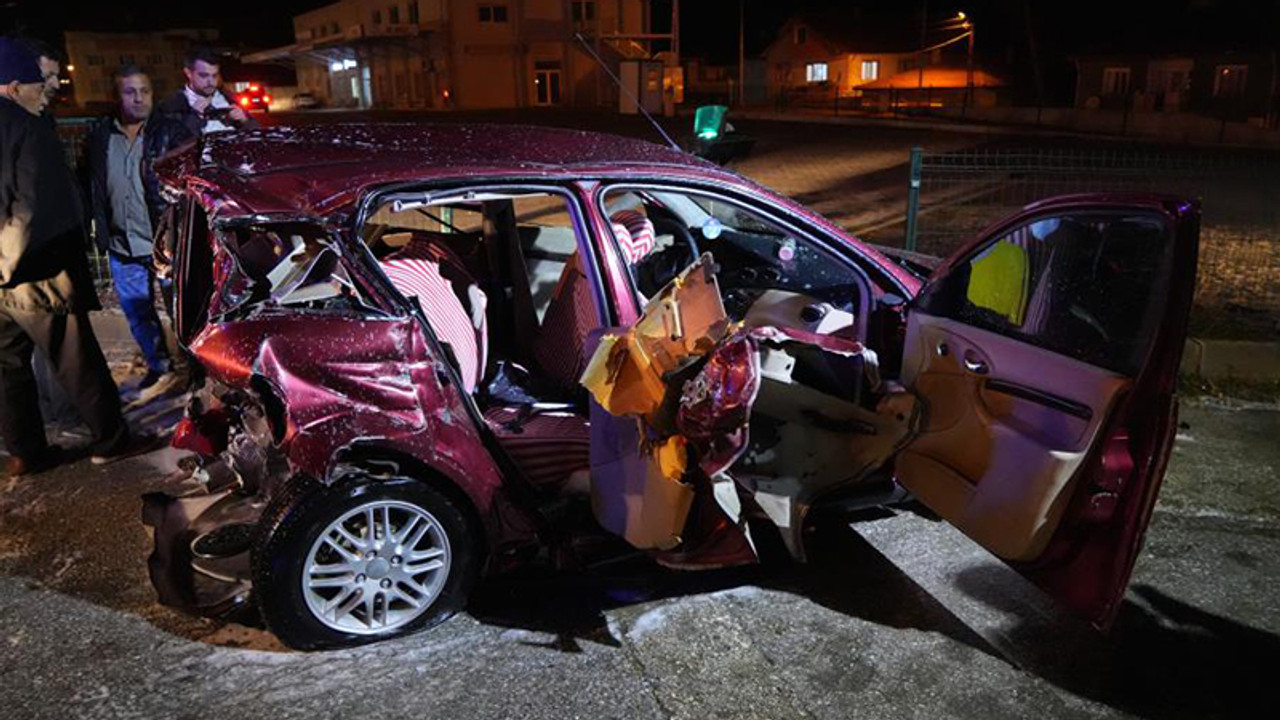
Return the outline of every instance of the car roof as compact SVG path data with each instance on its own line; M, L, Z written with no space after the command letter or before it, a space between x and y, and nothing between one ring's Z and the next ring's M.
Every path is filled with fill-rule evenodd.
M594 178L667 178L718 185L767 194L778 208L802 217L850 243L872 264L912 295L920 280L816 213L747 179L685 152L641 140L585 131L514 125L396 123L376 122L281 126L209 135L199 144L160 160L155 167L165 184L179 188L190 185L206 197L204 205L224 216L274 214L325 216L351 210L366 191L381 186L416 182L520 179L575 180Z
M325 214L341 207L372 186L406 181L515 175L557 178L659 169L741 184L743 179L692 155L646 141L584 131L526 126L484 124L338 123L301 126L279 126L207 136L197 161L183 164L180 174L192 174L213 185L247 213L290 212Z

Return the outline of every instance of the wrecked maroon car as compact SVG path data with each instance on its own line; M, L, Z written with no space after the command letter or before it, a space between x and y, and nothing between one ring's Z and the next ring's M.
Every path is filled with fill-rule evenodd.
M160 166L173 209L177 333L204 373L173 443L194 453L168 491L147 496L143 520L155 530L150 572L163 602L216 616L253 606L280 640L299 649L356 644L427 628L463 607L475 579L535 559L573 554L574 507L608 533L666 566L693 570L751 563L764 542L805 560L805 526L819 509L866 507L911 495L1072 609L1105 628L1117 609L1148 523L1175 432L1175 384L1194 282L1199 206L1168 197L1074 196L1041 202L989 228L923 280L809 211L731 172L666 148L611 136L535 128L367 124L265 129L218 137Z

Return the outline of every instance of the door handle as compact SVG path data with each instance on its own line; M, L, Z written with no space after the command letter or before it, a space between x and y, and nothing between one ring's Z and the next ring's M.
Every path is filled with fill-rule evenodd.
M963 362L965 369L972 373L980 375L985 375L989 373L989 367L987 363L978 356L972 350L968 350L964 353Z

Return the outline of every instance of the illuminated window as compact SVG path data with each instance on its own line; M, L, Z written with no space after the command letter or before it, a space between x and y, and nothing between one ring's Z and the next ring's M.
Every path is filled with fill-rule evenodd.
M813 83L826 82L828 79L828 63L810 63L806 65L806 82Z
M880 63L878 60L863 60L861 67L861 77L863 80L870 81L878 79Z

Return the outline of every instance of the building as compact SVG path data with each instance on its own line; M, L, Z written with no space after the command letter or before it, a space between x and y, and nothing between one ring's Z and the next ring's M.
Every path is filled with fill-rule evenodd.
M581 33L590 47L616 72L621 61L651 59L663 53L663 61L674 66L678 47L678 33L653 33L650 0L344 0L294 17L295 44L245 56L246 62L295 62L300 91L313 93L324 105L340 107L423 109L461 108L466 109L567 105L588 106L617 104L617 90L575 34Z
M151 77L154 93L159 98L178 90L184 83L182 72L184 55L191 46L209 44L218 40L218 31L211 29L177 29L152 32L110 32L66 31L65 44L68 60L66 70L71 81L69 88L74 104L85 106L115 103L114 74L122 65L135 64Z
M1246 120L1256 125L1275 127L1280 104L1277 83L1280 78L1275 49L1232 49L1210 50L1202 49L1162 53L1131 52L1084 55L1073 58L1077 70L1075 104L1079 108L1140 112L1190 113L1235 121Z
M961 16L932 23L923 38L919 21L892 15L881 16L865 15L854 9L844 11L795 15L785 22L765 52L768 94L780 106L811 106L869 110L879 112L902 109L923 110L996 104L999 90L1007 85L1003 80L970 64L967 21Z

